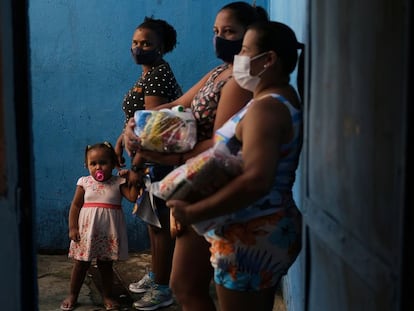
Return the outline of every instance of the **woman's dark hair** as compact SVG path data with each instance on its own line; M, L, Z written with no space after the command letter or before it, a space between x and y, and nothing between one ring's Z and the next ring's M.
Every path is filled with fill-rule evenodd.
M163 51L162 49L163 54L170 52L175 48L177 41L177 34L175 29L168 23L164 20L158 19L154 19L151 17L145 17L144 21L136 28L143 28L148 29L154 31L161 40L163 44Z
M238 2L233 2L226 5L221 8L220 11L227 10L225 9L232 10L234 16L240 24L247 28L251 24L258 21L268 21L269 19L267 12L263 8L259 6L253 6L245 2L237 1Z
M266 22L258 22L249 26L248 29L256 31L256 43L260 52L273 51L277 54L281 61L285 74L290 75L294 70L298 63L298 79L297 84L299 93L302 98L303 92L303 81L304 51L304 45L298 42L295 34L293 30L283 23L272 21ZM302 50L299 57L299 65L298 62L298 49Z
M109 155L114 166L118 166L119 165L117 156L115 151L113 147L110 142L104 141L106 142L98 143L97 143L93 145L87 145L85 149L85 155L84 153L85 160L85 164L87 167L87 156L89 151L95 149L104 149Z

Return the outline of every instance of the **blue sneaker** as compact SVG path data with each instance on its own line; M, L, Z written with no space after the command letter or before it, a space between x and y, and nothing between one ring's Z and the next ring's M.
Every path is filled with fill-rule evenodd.
M162 307L166 307L170 305L174 302L172 295L171 289L167 287L161 289L156 283L152 288L145 293L141 299L133 303L133 307L138 310L155 310Z

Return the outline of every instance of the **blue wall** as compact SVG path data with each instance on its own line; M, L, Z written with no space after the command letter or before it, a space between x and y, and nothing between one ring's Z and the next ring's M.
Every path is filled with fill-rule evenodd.
M216 13L227 1L212 0L208 1L190 0L165 1L161 0L88 1L74 0L38 0L29 2L31 73L32 84L35 190L36 237L39 249L64 249L68 248L67 227L68 212L78 177L88 173L84 166L83 152L85 145L105 140L114 142L121 130L123 122L123 114L121 106L123 96L140 74L140 68L133 63L130 54L131 37L136 26L147 16L165 19L177 29L178 43L176 49L166 57L185 91L211 68L219 63L215 57L212 46L212 29ZM132 205L125 201L124 209L127 217L130 250L141 250L148 247L146 225L131 215ZM256 4L268 8L268 1L263 0Z
M307 0L292 0L288 1L280 0L271 0L269 8L270 16L272 20L276 20L284 23L290 26L295 31L298 40L306 44L308 39L307 36L307 18L306 14ZM283 292L288 311L303 310L304 308L305 292L304 288L305 284L304 279L304 258L303 251L290 269L287 276L284 278L283 287ZM297 172L297 180L294 186L294 196L299 208L301 209L301 170L302 162L300 162L300 166ZM296 70L291 77L291 83L296 82Z

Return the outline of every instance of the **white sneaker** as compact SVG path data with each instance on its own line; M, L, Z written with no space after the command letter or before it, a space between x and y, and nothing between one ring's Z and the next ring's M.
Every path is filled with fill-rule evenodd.
M174 303L172 296L172 292L169 288L163 289L159 289L157 285L154 285L153 288L146 292L141 299L133 303L133 307L138 310L142 310L147 311L155 310L162 307L166 307Z
M144 293L151 289L154 285L154 281L153 280L149 275L149 273L146 273L143 278L139 281L135 283L131 283L129 286L129 290L134 293Z

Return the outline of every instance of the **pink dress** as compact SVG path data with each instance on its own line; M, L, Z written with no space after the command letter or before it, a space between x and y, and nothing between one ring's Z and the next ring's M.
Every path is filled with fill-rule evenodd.
M69 258L84 261L92 261L93 259L106 260L126 260L128 257L128 242L125 218L121 203L123 198L120 189L120 185L125 183L125 179L118 176L113 176L108 180L104 182L98 182L91 176L85 176L78 179L77 185L82 187L85 191L84 204L80 212L78 221L79 225L80 242L71 241L69 251Z

